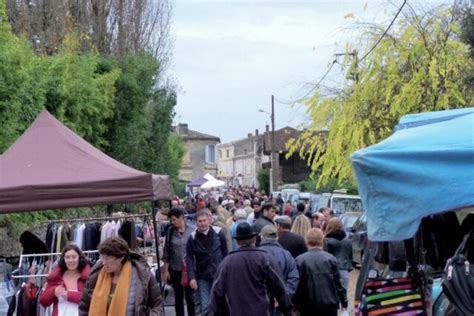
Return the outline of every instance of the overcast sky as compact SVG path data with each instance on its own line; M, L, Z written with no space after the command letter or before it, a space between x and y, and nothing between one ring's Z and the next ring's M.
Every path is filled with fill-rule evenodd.
M176 0L173 11L172 31L175 43L173 61L169 74L176 79L180 88L176 110L175 123L187 123L190 129L220 137L223 143L243 138L257 129L262 132L270 121L269 115L258 112L258 108L271 111L271 94L275 95L275 115L276 129L288 126L296 127L305 120L304 107L300 105L292 108L283 102L295 100L307 93L310 82L317 82L326 71L329 64L334 58L333 53L342 52L346 42L356 37L357 33L349 28L356 22L369 22L378 21L387 25L403 0L381 1L345 1L293 0L289 1L265 0L202 1ZM325 81L326 85L336 85L342 70L335 66ZM347 18L347 14L353 14L355 18Z

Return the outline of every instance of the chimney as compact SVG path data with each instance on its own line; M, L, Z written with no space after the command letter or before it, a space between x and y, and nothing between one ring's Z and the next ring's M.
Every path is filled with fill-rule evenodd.
M255 136L258 136L259 134L259 130L257 129L255 129Z
M266 132L269 132L269 125L267 124L266 126L265 124Z
M178 128L179 134L183 136L187 136L188 134L188 124L184 123L179 123L179 127Z
M248 138L251 138L252 136L252 134L250 133L248 133Z

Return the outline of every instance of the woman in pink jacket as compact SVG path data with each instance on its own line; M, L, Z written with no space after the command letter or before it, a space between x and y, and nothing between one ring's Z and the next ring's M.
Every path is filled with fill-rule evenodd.
M52 270L47 279L46 289L42 294L40 298L40 304L45 307L49 306L53 303L53 311L52 316L57 316L59 311L59 301L62 300L73 304L67 304L68 308L72 308L78 311L78 304L80 303L83 289L90 272L90 268L84 255L80 249L74 244L70 244L63 249L62 254L57 267Z

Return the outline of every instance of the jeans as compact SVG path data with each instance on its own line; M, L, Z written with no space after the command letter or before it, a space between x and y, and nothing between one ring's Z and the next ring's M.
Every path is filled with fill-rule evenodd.
M346 292L346 296L347 294L349 280L349 277L350 271L346 270L340 270L340 277L341 283Z
M197 283L198 287L197 292L200 298L201 308L200 314L202 315L206 315L208 310L209 300L210 302L210 296L213 280L214 279L197 279Z
M183 300L185 295L188 316L195 316L195 310L194 291L188 286L184 287L181 283L182 271L175 271L170 268L170 280L172 284L174 292L175 304L175 310L176 316L184 316L184 304Z

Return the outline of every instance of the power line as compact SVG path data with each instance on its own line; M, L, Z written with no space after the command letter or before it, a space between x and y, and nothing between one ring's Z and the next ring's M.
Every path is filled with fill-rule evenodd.
M314 84L312 88L303 96L294 101L290 102L283 101L276 98L274 99L278 102L282 104L291 105L301 102L309 96L315 89L319 87L319 86L325 78L326 78L333 67L337 62L337 61L338 60L334 59L324 75L320 78L316 84Z
M363 61L378 45L384 37L388 32L401 12L403 8L407 2L407 0L404 0L403 4L400 7L398 11L388 26L384 32L381 36L369 51L361 58L360 58L359 62Z

